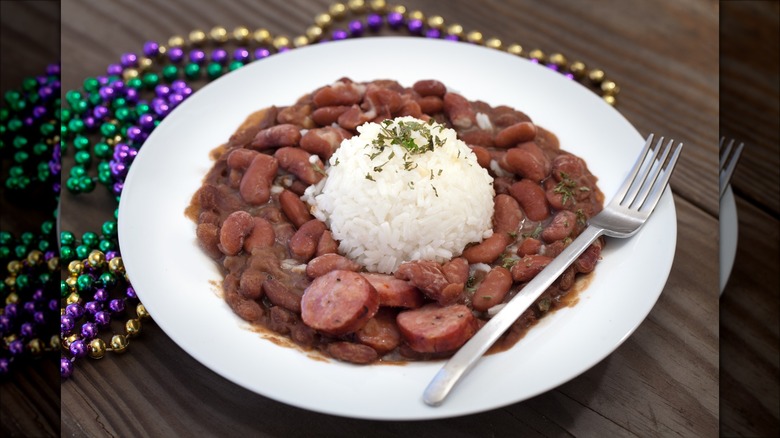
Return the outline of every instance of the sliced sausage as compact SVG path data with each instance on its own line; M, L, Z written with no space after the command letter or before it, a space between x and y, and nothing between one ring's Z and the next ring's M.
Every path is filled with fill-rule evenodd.
M339 336L354 332L364 326L369 319L375 315L379 307L379 300L377 291L364 277L355 272L340 270L335 270L317 278L308 286L304 292L301 304L301 315L304 323L318 331L334 336Z
M402 263L394 273L396 278L409 281L414 286L418 288L426 295L432 299L444 304L453 302L457 297L460 292L452 288L447 288L450 284L443 272L441 265L433 261L421 260Z
M392 275L375 273L361 273L375 288L379 295L380 306L394 307L415 308L421 307L424 301L422 292L407 281L396 278Z
M437 304L430 304L417 309L400 312L396 319L400 333L408 345L417 352L430 353L452 351L460 347L475 334L478 326L477 320L469 308L464 305L454 305L443 307Z

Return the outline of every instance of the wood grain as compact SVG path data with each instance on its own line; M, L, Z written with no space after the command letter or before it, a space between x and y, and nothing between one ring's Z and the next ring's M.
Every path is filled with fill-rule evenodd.
M718 354L716 149L718 109L718 3L710 0L665 1L630 4L613 0L593 2L462 1L411 0L403 3L410 9L443 16L448 23L456 22L508 43L518 42L528 50L535 48L564 55L604 69L622 88L617 109L644 135L651 132L684 141L687 146L673 180L678 219L678 248L671 275L658 303L637 330L616 351L582 375L555 389L526 401L484 413L446 420L390 423L349 419L314 413L285 405L235 386L194 360L150 321L126 354L97 361L80 361L73 379L62 384L62 431L75 436L312 436L536 436L709 436L718 435ZM63 11L64 88L77 87L85 77L97 75L123 52L138 50L146 39L166 40L171 34L186 34L194 28L209 29L212 25L265 27L275 34L298 35L329 2L296 0L207 2L150 0L145 2L64 2ZM78 217L66 214L67 228L87 230L114 211L109 199L73 201L71 212L85 212Z

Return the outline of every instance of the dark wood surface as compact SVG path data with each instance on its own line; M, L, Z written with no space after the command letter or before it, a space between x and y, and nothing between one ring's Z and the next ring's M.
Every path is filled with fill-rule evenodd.
M720 303L720 390L721 434L731 436L774 436L780 429L780 276L778 269L780 264L780 101L778 90L780 86L780 2L723 2L721 6L721 35L720 88L721 135L745 142L746 148L734 177L732 186L737 198L738 230L738 243L734 268Z
M753 115L753 129L745 128L743 119L725 115L719 102L719 32L719 15L735 5L701 0L642 2L603 1L593 2L458 1L446 2L409 0L406 6L503 40L550 53L557 52L603 69L621 88L617 108L642 133L657 132L684 142L687 147L672 181L678 217L678 239L674 265L662 295L645 321L621 347L587 372L560 387L526 401L484 413L449 420L383 423L334 417L287 406L240 388L206 368L182 350L153 323L148 323L126 354L78 362L74 377L62 384L62 434L76 436L228 436L240 434L259 436L526 436L538 435L637 436L775 436L778 430L778 253L777 128L772 135L770 122L777 119L777 83L756 80L755 67L734 64L733 101L741 114ZM257 2L249 0L212 2L175 0L132 2L64 1L62 11L63 89L78 88L85 77L100 74L125 51L137 52L147 39L166 41L169 36L214 26L266 28L275 34L299 35L330 3L298 0ZM718 299L718 237L717 154L719 107L724 127L729 116L733 132L751 143L734 181L740 223L737 262L723 299ZM84 197L63 196L63 227L77 233L96 229L113 214L115 206L110 196L95 194ZM751 25L734 35L753 48L760 46L777 54L777 45L760 33L758 43L754 23L777 22L777 2L749 3ZM768 135L755 120L769 124Z

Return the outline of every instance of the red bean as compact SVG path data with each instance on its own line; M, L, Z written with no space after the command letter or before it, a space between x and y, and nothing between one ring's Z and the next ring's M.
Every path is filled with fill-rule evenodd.
M504 251L510 242L510 238L506 233L494 232L491 236L479 243L464 249L462 256L467 259L469 263L485 263L489 264L494 262Z
M326 226L323 222L316 219L312 219L300 226L296 232L291 238L289 242L289 249L292 255L297 259L301 261L306 262L312 258L316 252L318 243L322 235L326 228Z
M234 149L228 154L226 162L229 168L244 171L248 168L252 161L259 152L253 150L241 148L239 149Z
M365 113L358 105L354 105L344 112L338 117L337 122L340 127L349 131L355 131L357 127L372 120L377 115Z
M577 217L575 213L567 210L561 210L555 214L549 224L542 231L541 236L544 241L550 243L558 240L562 240L570 236L576 225Z
M461 129L466 129L476 124L476 114L468 100L456 93L448 92L443 96L443 110L454 127Z
M249 235L245 238L243 247L246 252L251 253L254 248L261 247L270 247L274 245L275 241L275 232L272 224L267 220L261 217L253 217L254 225L252 230Z
M488 147L490 148L494 147L493 135L490 131L479 129L474 129L460 134L460 139L466 143L471 146L475 145L478 146Z
M500 266L496 266L491 269L478 287L472 299L472 305L475 310L483 312L502 302L508 293L513 283L513 277L509 270Z
M243 200L248 203L254 205L259 205L264 204L269 201L271 195L270 189L278 169L278 164L275 158L267 154L259 153L255 156L243 176L239 186L239 192Z
M367 87L363 101L362 108L368 112L375 111L377 116L382 116L382 119L388 118L399 112L403 106L403 101L400 94L396 91L389 89L376 86L372 84Z
M262 286L267 277L267 274L254 270L245 270L240 277L239 289L238 290L240 295L245 299L254 300L258 299L262 296L263 292Z
M502 148L509 148L518 144L531 141L534 139L537 133L537 128L533 123L524 121L514 124L503 129L495 135L495 146Z
M569 266L559 278L557 284L559 289L563 291L569 290L574 284L576 277L577 269L573 266Z
M376 351L367 345L343 341L339 341L327 344L326 351L333 357L338 360L358 364L368 364L376 361L379 357Z
M343 140L349 136L348 131L337 127L328 126L321 128L309 130L301 139L300 144L301 149L318 156L323 160L327 161L340 145Z
M362 99L363 95L359 86L355 84L342 82L336 82L335 84L321 88L313 95L312 100L316 107L324 107L340 105L351 105L359 103Z
M299 196L285 188L279 196L280 207L289 220L298 228L313 218L306 204L301 200Z
M306 184L310 185L315 184L323 178L324 166L321 160L315 156L316 159L314 163L308 161L312 155L302 149L293 147L282 147L275 152L274 156L278 161L281 168L293 174Z
M316 255L319 256L327 254L333 254L337 253L338 249L338 244L332 236L332 232L326 229L323 233L317 245Z
M523 218L523 214L516 199L509 195L505 194L498 194L494 199L494 205L493 228L495 233L513 233L517 232L520 223Z
M250 147L256 150L263 150L287 146L293 146L297 145L301 138L300 127L292 124L281 124L259 131L250 144Z
M342 105L337 106L330 106L318 108L312 112L311 117L315 123L321 126L328 126L334 123L336 123L340 115L350 109L350 106Z
M345 270L355 272L362 270L362 266L356 262L337 254L323 254L325 255L318 256L309 261L306 268L306 273L309 278L316 278L334 270Z
M541 241L537 239L531 237L527 237L522 241L518 247L517 254L522 257L522 256L536 254L540 251L541 247Z
M279 124L293 124L304 128L309 129L314 127L314 123L310 116L312 112L312 106L308 103L297 103L294 105L280 109L276 119Z
M219 239L220 232L219 227L212 223L200 223L196 229L196 236L201 247L210 257L216 259L222 256L222 253L219 248L220 237Z
M396 117L401 117L408 116L420 119L424 115L420 104L413 100L408 100L404 101L401 107L393 116Z
M381 355L385 354L393 350L399 346L401 342L401 336L396 323L396 311L385 308L379 310L376 315L367 322L361 329L356 332L356 339L361 343L369 346Z
M249 322L260 322L264 314L264 311L261 305L257 302L253 300L240 298L240 299L234 301L231 307L236 314L243 319Z
M514 281L521 282L525 282L529 281L545 268L553 259L549 257L541 255L527 255L518 261L511 269L511 273Z
M288 288L284 283L274 278L267 278L263 283L263 291L272 304L279 306L296 313L301 314L301 297Z
M249 115L234 134L228 139L227 148L242 148L247 146L257 134L261 130L272 126L275 122L277 114L277 108L273 106L257 111Z
M564 176L573 180L577 180L582 177L585 171L585 164L580 158L568 153L561 153L552 160L552 173L556 180L556 181L560 181L564 179Z
M420 107L422 113L432 115L439 113L443 111L444 103L442 98L434 96L426 96L426 97L417 98L417 102Z
M425 97L431 96L442 97L444 96L447 90L446 86L441 82L437 80L421 80L414 83L412 87L414 91L418 93L420 96Z
M522 208L525 214L530 220L537 221L541 221L547 218L550 213L547 199L544 191L538 183L528 179L522 179L512 185L509 189L509 194L517 200Z
M477 161L479 165L483 168L490 169L491 156L489 151L482 146L474 145L469 145L469 146L476 156Z
M539 150L539 154L531 151L532 147L517 147L509 149L503 159L499 161L500 166L507 171L517 174L518 176L539 182L546 178L548 174L548 162L539 148L534 145L535 149ZM533 143L525 143L529 145L533 145Z
M219 248L225 255L236 255L241 251L245 237L250 233L254 225L253 217L248 213L240 210L232 213L226 218L220 230L220 239Z

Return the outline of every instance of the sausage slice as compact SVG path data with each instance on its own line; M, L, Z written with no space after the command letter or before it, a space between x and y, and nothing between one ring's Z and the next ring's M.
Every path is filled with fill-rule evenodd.
M301 304L301 316L305 324L321 332L334 336L339 336L356 331L363 327L369 319L375 315L379 307L379 299L377 291L364 277L357 273L343 270L335 270L315 279L304 292Z
M476 333L478 325L477 320L468 307L459 304L443 307L437 304L429 304L418 309L401 312L397 317L398 328L406 342L413 350L423 353L431 353L451 351L460 347Z

